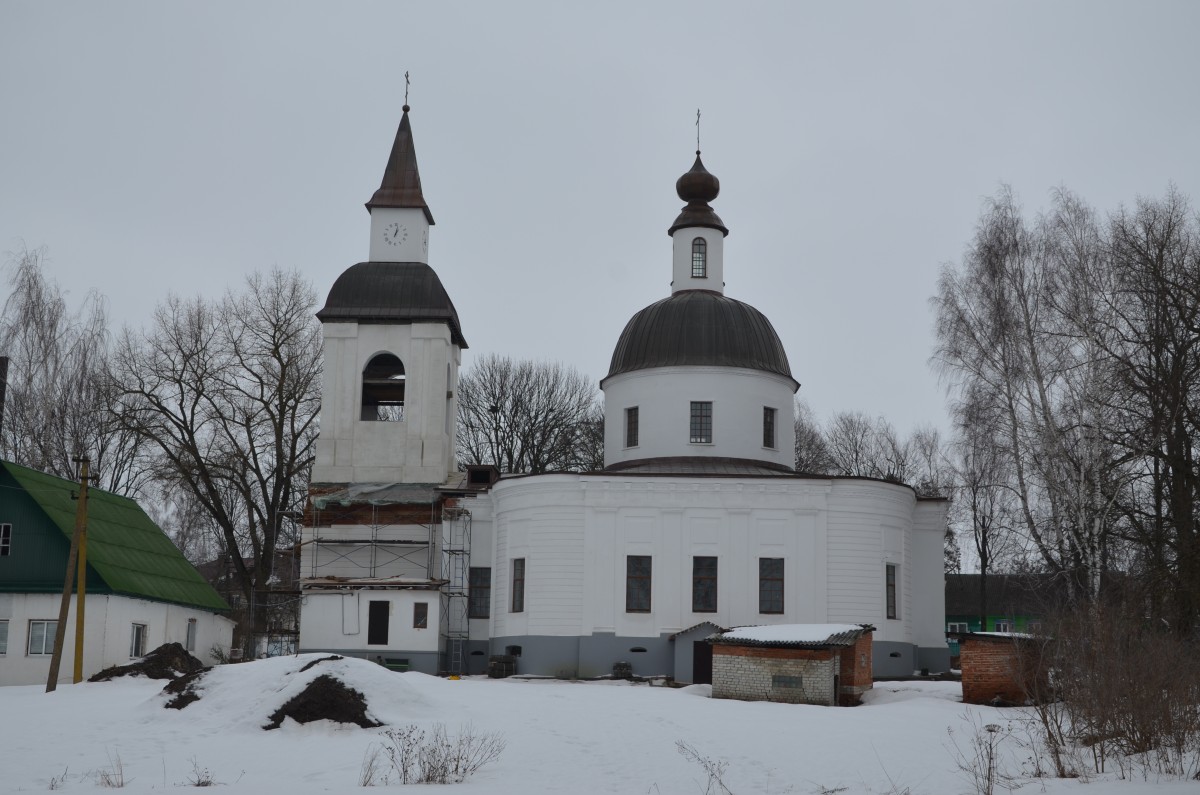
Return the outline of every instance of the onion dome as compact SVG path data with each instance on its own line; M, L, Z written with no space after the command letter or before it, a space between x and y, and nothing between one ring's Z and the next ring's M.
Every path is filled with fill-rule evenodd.
M407 104L402 107L403 113L380 187L365 205L369 211L375 208L418 208L423 210L430 225L435 224L431 212L423 196L408 113L410 108Z
M794 381L783 345L769 320L754 307L712 291L690 290L678 292L639 311L627 324L616 345L606 379L624 373L651 368L677 366L712 366L746 368L778 374Z
M692 168L677 180L676 189L678 197L687 203L667 233L672 235L677 229L689 227L701 227L717 229L727 236L728 230L720 219L708 204L718 196L720 188L719 179L705 169L700 157L700 151L697 149L695 162Z
M453 343L464 349L468 346L462 334L456 309L436 273L428 264L416 262L362 262L350 267L339 276L330 290L325 305L315 316L323 322L354 322L366 324L445 323L450 327Z

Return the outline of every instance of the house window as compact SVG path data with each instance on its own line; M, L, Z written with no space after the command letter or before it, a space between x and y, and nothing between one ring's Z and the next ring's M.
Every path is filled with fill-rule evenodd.
M717 612L718 574L718 559L714 556L693 556L693 581L692 608L693 612Z
M512 586L511 613L519 613L524 611L525 581L525 558L518 558L512 560Z
M413 628L424 629L428 627L428 603L424 602L414 602L413 621Z
M29 624L28 655L49 655L53 653L58 622L49 620L31 620Z
M782 614L784 610L784 558L759 558L759 612L765 614Z
M197 619L189 619L187 625L185 643L185 649L190 652L195 650L196 646L197 624Z
M712 401L691 401L690 406L690 443L712 443Z
M390 611L391 605L390 601L369 601L368 606L368 628L367 641L368 645L384 645L388 644Z
M147 627L145 624L133 623L131 627L130 658L139 658L145 656L146 650L146 645Z
M763 407L763 446L767 448L774 449L776 445L775 423L776 417L776 409L769 407Z
M969 626L967 622L949 622L947 625L947 633L964 633L969 632Z
M627 559L626 602L626 612L651 612L652 561L651 556L629 555Z
M11 553L11 523L0 524L0 557L9 556Z
M7 653L8 631L8 627L9 623L8 620L0 620L0 655L4 655Z
M390 353L379 353L370 360L363 371L361 421L402 421L404 417L405 385L405 371L401 359Z
M625 408L625 447L636 447L639 443L639 407L635 407Z
M1014 632L1013 623L1011 620L999 619L994 622L994 632L1009 633Z
M706 253L706 243L705 239L701 237L696 237L692 243L692 278L706 278L707 274Z
M491 567L471 567L469 571L469 577L468 618L489 618L490 614L491 580Z
M894 564L886 564L886 617L889 619L898 619L897 593L897 566Z

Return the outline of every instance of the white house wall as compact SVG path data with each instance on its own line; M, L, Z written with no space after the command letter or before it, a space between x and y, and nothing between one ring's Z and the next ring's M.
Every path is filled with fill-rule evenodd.
M196 620L195 648L190 652L207 665L215 664L230 652L234 625L229 619L201 609L116 595L93 595L87 597L84 635L85 641L83 675L85 679L105 668L129 663L133 623L143 624L146 628L145 650L149 652L166 642L186 643L189 619ZM7 652L0 656L0 685L44 684L48 677L51 655L28 655L28 633L30 620L57 620L61 594L19 594L0 594L0 619L9 621ZM75 632L75 599L73 595L63 645L64 652L58 682L69 683L73 680Z
M727 457L771 462L783 467L792 467L794 454L793 398L796 383L782 376L751 368L694 367L661 367L620 374L605 380L605 466L626 461L662 457ZM712 443L690 443L690 405L692 401L712 401ZM635 406L639 409L639 444L633 447L625 447L625 409ZM775 448L763 447L763 407L776 408Z
M321 426L312 478L313 483L442 483L455 468L455 397L452 385L456 384L461 351L452 343L449 327L444 323L415 323L410 325L339 323L323 323L325 364L320 419ZM403 364L406 374L404 420L393 422L360 420L363 369L375 355L386 352L396 355Z

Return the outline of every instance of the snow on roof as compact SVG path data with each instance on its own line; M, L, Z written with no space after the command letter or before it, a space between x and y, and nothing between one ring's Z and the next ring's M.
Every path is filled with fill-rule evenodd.
M712 640L717 643L733 643L749 645L850 645L865 633L875 630L871 625L859 624L782 624L774 625L739 627L715 636Z

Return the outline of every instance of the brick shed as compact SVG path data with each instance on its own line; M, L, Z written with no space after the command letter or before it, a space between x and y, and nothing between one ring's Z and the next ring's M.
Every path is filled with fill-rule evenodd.
M862 694L872 687L872 626L864 624L794 624L736 628L710 638L713 648L713 697L822 705L854 706L860 703Z
M999 706L1024 705L1035 701L1039 693L1046 693L1048 678L1042 652L1045 638L1019 633L963 633L959 635L963 696L964 703L995 705Z

